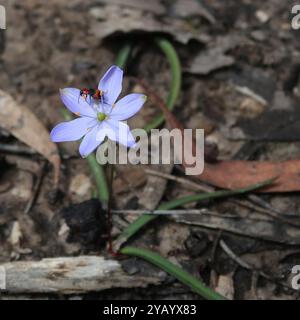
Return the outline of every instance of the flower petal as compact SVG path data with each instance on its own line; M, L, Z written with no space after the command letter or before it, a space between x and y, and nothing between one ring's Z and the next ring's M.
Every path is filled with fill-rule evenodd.
M86 157L95 150L102 141L99 141L96 139L97 133L100 129L101 131L101 125L96 125L86 134L81 143L79 149L79 151L82 157Z
M98 89L104 91L104 102L111 105L114 104L121 92L122 88L123 70L116 66L111 66L104 75L101 79L98 86Z
M105 125L109 127L107 128L106 129L106 133L109 139L113 141L115 141L127 147L133 147L137 144L136 143L135 139L131 132L129 127L126 123L112 119L108 119L110 120L105 121Z
M110 114L112 110L112 106L108 104L104 103L100 103L98 107L99 112L103 112L104 114L108 115Z
M50 134L51 140L54 142L75 141L78 140L87 133L89 128L91 128L97 124L97 121L88 117L81 117L74 120L66 122L63 122L55 126L52 130Z
M112 119L121 120L125 120L131 117L137 113L140 110L147 99L146 95L134 93L126 96L119 100L113 108L111 113L110 116Z
M80 96L80 90L75 88L65 88L60 90L61 99L66 107L72 112L75 114L79 116L96 117L96 112L94 108L89 103L89 98L88 96L86 100Z
M111 130L109 126L105 123L107 122L105 120L104 123L103 121L99 127L98 131L96 135L96 140L101 142L106 138L104 137L108 136L108 131Z

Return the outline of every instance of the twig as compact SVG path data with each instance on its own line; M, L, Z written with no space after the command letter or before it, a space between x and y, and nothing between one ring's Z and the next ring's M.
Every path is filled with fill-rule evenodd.
M155 170L149 169L145 169L145 172L151 175L164 178L166 179L175 181L183 185L188 186L193 190L209 192L214 191L212 187L202 185L185 178L178 177L174 175L160 172Z
M225 242L225 241L221 239L219 242L220 246L229 257L233 260L239 265L244 268L249 270L253 270L255 268L253 268L247 263L237 256L228 246Z
M257 94L247 87L243 86L234 86L235 90L240 93L245 95L257 101L264 106L266 106L268 103L263 97Z
M45 161L44 161L39 172L38 171L38 176L32 192L32 195L24 210L24 214L28 214L31 209L33 206L38 196L39 192L42 182L47 164Z

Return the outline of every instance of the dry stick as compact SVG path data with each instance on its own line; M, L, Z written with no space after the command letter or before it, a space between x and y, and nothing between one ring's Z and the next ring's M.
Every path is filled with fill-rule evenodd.
M185 178L178 177L174 175L160 172L155 170L149 169L145 169L145 172L151 175L164 178L170 180L177 182L183 185L188 186L192 188L192 190L195 190L209 192L215 191L214 188L208 187L210 186L205 186L197 183Z
M255 268L252 268L249 264L244 261L233 252L228 246L225 242L225 241L221 239L219 242L219 243L221 247L227 255L239 265L244 268L249 270L253 270Z
M39 192L42 182L44 176L45 170L47 164L44 160L43 163L40 170L39 170L37 179L33 190L32 195L24 210L24 214L28 214L31 209L33 206L38 196Z
M268 275L262 271L258 270L250 265L242 259L235 254L231 249L225 242L225 241L221 239L219 242L220 246L227 255L240 266L248 270L258 272L259 275L270 281L280 285L286 288L291 289L293 289L291 287L287 285Z

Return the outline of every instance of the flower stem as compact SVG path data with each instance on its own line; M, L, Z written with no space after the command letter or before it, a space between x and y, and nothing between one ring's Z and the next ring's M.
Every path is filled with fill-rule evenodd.
M115 169L113 164L109 164L108 166L109 172L108 176L109 192L109 196L107 212L108 226L108 249L109 253L114 254L115 254L114 249L113 251L112 236L112 230L113 226L112 215L112 210L113 190L114 168Z
M103 207L106 208L108 204L109 198L108 186L107 186L105 174L102 166L98 163L94 154L92 153L86 158L92 174L95 180L97 188L97 192L99 200L100 201L101 201Z
M179 280L179 281L183 283L189 287L195 292L204 298L210 300L226 300L226 298L215 292L208 287L202 282L198 279L172 263L166 259L155 253L148 250L128 246L120 250L120 253L127 255L139 257L153 264L162 269Z

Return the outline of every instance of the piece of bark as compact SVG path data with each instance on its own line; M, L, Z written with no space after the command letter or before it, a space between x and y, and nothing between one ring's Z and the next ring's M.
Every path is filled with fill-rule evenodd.
M121 264L115 260L111 260L98 256L81 256L77 257L69 257L49 258L38 261L24 261L12 262L0 265L1 269L5 268L6 274L6 292L11 293L49 293L66 294L83 293L95 291L99 291L112 288L121 288L144 287L150 284L153 285L158 284L162 281L157 277L139 275L131 276L122 270Z

